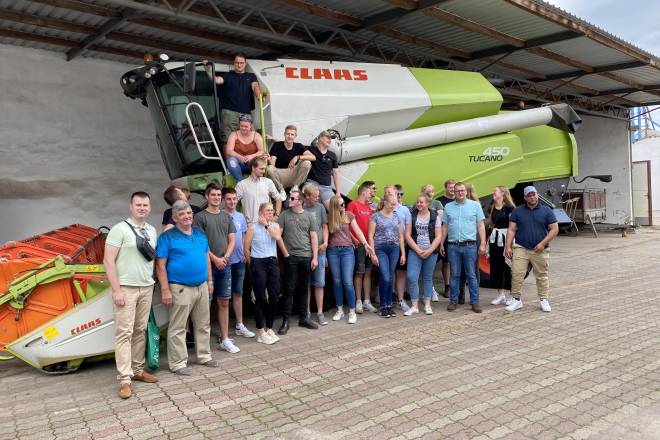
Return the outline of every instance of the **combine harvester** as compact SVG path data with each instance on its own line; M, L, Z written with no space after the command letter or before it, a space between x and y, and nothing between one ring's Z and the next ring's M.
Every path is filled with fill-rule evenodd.
M267 102L255 101L254 119L263 132L279 138L288 124L298 125L298 141L311 145L320 131L330 130L334 135L332 148L339 158L342 180L339 185L345 197L354 198L360 182L370 180L383 184L399 183L408 189L406 202L411 203L420 185L430 182L440 189L447 178L471 182L484 193L497 185L513 186L541 180L564 179L577 174L577 148L572 134L581 121L567 104L506 113L501 113L502 95L479 73L410 68L394 65L288 60L268 61L250 60L247 69L257 75L262 91L267 91ZM9 242L0 248L0 359L17 357L35 367L54 374L75 371L84 359L106 356L114 351L114 327L110 289L102 265L105 234L86 226L74 225L16 242ZM149 109L156 128L156 140L171 180L194 191L202 191L211 180L232 186L218 141L221 122L216 88L201 64L168 63L164 57L123 74L120 82L126 96L140 99ZM157 290L153 305L158 325L166 325L168 319ZM231 66L211 65L212 75Z

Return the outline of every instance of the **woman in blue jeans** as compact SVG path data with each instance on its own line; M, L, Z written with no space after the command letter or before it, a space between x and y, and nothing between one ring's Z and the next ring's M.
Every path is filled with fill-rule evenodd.
M412 305L410 309L404 312L404 316L410 316L419 312L419 276L421 271L424 291L424 310L427 315L432 315L431 300L433 292L433 274L437 259L437 250L441 243L441 223L437 217L437 212L429 210L431 199L427 194L420 194L417 199L415 209L412 210L412 219L411 224L406 225L406 241L409 247L407 266L407 272L408 292L410 296Z
M348 318L348 324L356 324L357 316L355 311L356 301L353 281L355 262L354 246L349 227L370 256L373 254L373 249L369 246L352 213L345 210L345 203L341 196L333 196L329 202L328 225L329 233L328 246L326 255L333 279L333 290L337 307L337 311L333 317L333 321L339 321L344 317L343 304L345 294L347 299L349 311Z
M372 255L372 263L379 268L380 277L379 292L381 316L387 318L396 316L392 306L393 278L397 263L401 265L405 264L406 256L405 257L403 234L399 226L400 222L399 218L394 211L398 204L397 198L388 192L382 199L382 208L372 216L369 225L369 244L374 250L375 255Z

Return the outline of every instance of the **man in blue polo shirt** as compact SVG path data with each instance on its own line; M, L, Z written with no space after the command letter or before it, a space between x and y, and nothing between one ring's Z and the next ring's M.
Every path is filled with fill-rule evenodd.
M453 311L457 308L459 287L462 269L465 272L470 292L470 302L472 309L475 313L482 313L479 303L479 288L476 270L476 264L478 253L485 254L486 250L484 215L480 204L467 198L466 184L457 181L454 186L455 200L445 205L443 215L442 238L448 237L448 245L447 254L451 271L450 294L450 302L447 308L448 311ZM444 257L445 251L441 247L440 252ZM479 235L479 246L477 246L477 231Z
M511 312L522 308L521 292L524 279L529 264L531 263L536 282L540 308L545 312L551 312L551 307L548 300L549 292L549 252L548 248L549 244L558 234L558 223L553 211L548 207L539 203L537 191L534 186L526 186L524 190L525 204L515 208L511 214L505 247L505 256L512 260L512 303L504 309Z
M211 358L210 336L209 291L213 291L213 281L209 256L209 242L203 231L192 227L193 217L191 206L186 201L178 200L172 205L172 217L175 222L175 227L168 230L159 237L157 245L157 273L163 303L170 308L170 318L167 335L167 347L169 370L180 375L191 375L192 371L187 365L188 356L186 345L186 323L190 316L194 330L197 363L209 367L217 367L219 363Z

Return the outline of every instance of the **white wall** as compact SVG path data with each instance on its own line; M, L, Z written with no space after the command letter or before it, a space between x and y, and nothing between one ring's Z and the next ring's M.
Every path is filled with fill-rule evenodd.
M631 174L631 157L627 121L584 115L580 115L584 121L576 134L579 154L579 175L575 178L579 180L588 175L603 174L611 174L613 178L611 183L605 183L592 179L588 179L579 185L572 180L569 184L569 189L588 188L606 189L607 216L606 223L621 224L631 219L632 213Z
M660 225L660 138L654 138L647 138L632 144L632 161L639 161L650 160L651 164L651 184L653 212L653 225Z
M159 225L164 205L161 194L170 182L154 141L154 129L146 108L123 95L119 82L120 76L132 67L125 64L80 58L67 63L61 54L0 44L0 116L0 244L73 223L83 223L91 226L110 225L127 216L129 194L136 190L147 190L152 196L152 224Z

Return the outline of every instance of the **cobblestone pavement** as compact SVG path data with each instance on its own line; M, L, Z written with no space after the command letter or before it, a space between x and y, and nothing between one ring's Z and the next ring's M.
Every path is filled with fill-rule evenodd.
M224 438L323 439L347 438L508 439L639 439L660 438L660 333L657 328L660 311L660 231L644 230L625 238L616 235L561 237L553 244L551 267L552 314L539 311L532 279L526 280L524 309L511 314L489 304L495 291L482 289L483 314L475 315L465 305L453 313L445 312L446 300L434 304L435 315L383 319L374 315L361 315L356 326L334 323L317 331L295 328L278 344L263 347L253 340L237 339L242 351L235 355L215 351L222 368L211 369L194 365L195 376L182 378L162 371L158 385L135 383L135 397L125 401L118 399L113 361L92 364L69 376L47 376L17 361L0 364L0 439Z

